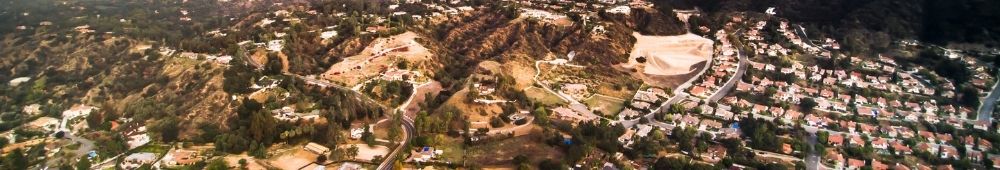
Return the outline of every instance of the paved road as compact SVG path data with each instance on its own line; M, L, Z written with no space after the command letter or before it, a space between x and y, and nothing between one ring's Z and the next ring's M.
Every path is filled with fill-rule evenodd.
M420 90L414 90L415 92L410 95L409 99L405 103L400 105L396 110L395 114L401 114L402 119L401 123L405 134L401 140L400 144L388 155L382 163L380 163L377 169L382 170L388 170L393 169L393 164L395 160L401 158L398 158L401 153L408 152L402 149L409 143L411 138L415 136L415 129L413 125L413 121L408 115L416 115L416 113L420 111L420 107L416 107L415 109L408 109L409 104L415 101L418 95L416 92ZM413 84L417 87L414 88L422 88L431 85L437 82L431 81L424 84L419 85ZM427 99L429 96L425 96L421 99ZM404 162L406 158L402 158ZM416 102L422 102L421 100Z
M728 94L738 81L741 81L742 76L744 75L748 67L748 59L746 55L742 55L741 51L742 47L740 48L736 48L736 54L739 60L738 63L738 67L736 73L724 84L722 88L721 88L712 95L710 96L709 100L712 102L716 102L720 99L724 97Z
M1000 95L997 91L998 87L1000 87L1000 79L998 79L998 81L990 92L985 98L981 100L981 105L978 111L979 111L978 117L977 120L983 120L990 121L992 117L993 110L995 109L997 100Z
M654 114L657 113L662 112L668 109L671 105L676 104L691 95L683 91L685 89L691 86L695 80L696 80L704 74L712 64L712 60L708 60L708 62L704 68L695 76L690 79L686 82L680 85L673 91L674 95L661 105L645 115L642 116L654 123L654 124L659 122L655 120ZM737 54L740 58L738 70L736 74L726 83L730 85L739 80L740 77L745 73L747 60L746 56L740 54L740 50L738 50L742 48L737 48ZM621 120L617 121L626 127L630 127L638 123L640 119L634 119L632 120ZM715 97L717 95L724 96L730 91L728 90L720 90L711 96ZM737 36L742 34L737 31Z
M811 148L808 150L809 152L805 160L806 169L809 170L818 170L820 165L818 152L812 148L814 148L817 143L817 136L814 132L810 132L810 134L807 138L808 143Z
M413 121L407 116L403 115L402 121L403 129L405 133L402 140L399 145L388 155L382 163L380 163L377 169L382 170L389 170L393 169L393 164L394 160L398 158L401 152L407 152L403 150L404 146L408 145L409 141L415 134L415 129L413 125Z
M413 121L405 112L415 111L408 109L404 109L405 105L404 105L394 110L400 110L404 112L397 112L394 113L398 114L403 114L401 123L405 134L402 139L399 145L387 156L386 156L384 161L380 163L377 169L384 170L392 169L392 164L398 156L404 147L409 143L409 139L415 136L415 132L413 124ZM306 81L307 83L319 85L325 87L330 87L337 88L343 90L354 92L359 99L362 99L378 105L384 108L389 108L375 101L356 91L354 91L349 88L334 84L323 81L312 79L297 75L287 73L285 74L302 79ZM411 93L411 100L413 95L416 95Z
M387 156L383 162L379 164L378 169L392 169L392 163L400 153L403 148L408 144L410 139L414 136L414 128L412 119L410 118L405 113L402 116L402 124L405 135L403 136L399 146L398 146ZM390 108L358 92L346 87L339 85L298 75L289 73L284 73L285 75L295 77L303 80L307 83L324 87L330 87L355 93L356 99L364 100L377 105L383 108ZM393 110L412 111L414 110L404 109L406 105L405 105ZM247 62L257 66L251 59ZM413 95L416 95L411 93L411 100ZM402 113L404 112L394 112L397 113Z

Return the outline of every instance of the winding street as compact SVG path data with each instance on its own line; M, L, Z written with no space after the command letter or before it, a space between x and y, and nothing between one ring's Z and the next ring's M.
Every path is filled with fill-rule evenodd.
M415 136L415 128L413 125L413 121L408 115L415 115L419 111L419 107L416 107L416 109L407 109L411 102L417 98L418 93L415 93L420 90L415 90L411 94L408 100L402 104L396 109L396 113L401 115L403 123L401 122L405 134L402 138L400 143L385 159L382 163L380 163L377 169L382 170L388 170L393 169L393 164L394 160L398 158L401 152L406 152L402 149L408 144L411 138L411 137ZM417 89L429 86L435 82L431 81L424 84L419 85L414 88ZM426 100L426 96L422 98Z
M662 122L657 121L654 117L655 113L662 112L668 109L672 105L678 103L691 95L682 90L691 86L695 80L696 80L708 70L707 67L711 67L711 59L703 70L698 74L679 86L673 91L674 95L665 102L645 115L641 116L646 118L655 125L658 123L663 124ZM730 89L734 86L735 82L739 81L742 76L746 71L748 59L741 51L742 48L736 48L737 55L739 59L738 70L726 83L724 87L712 94L710 99L717 98L711 101L716 101L729 93ZM626 127L630 127L638 123L640 119L634 119L632 120L619 120L618 122ZM738 30L735 35L742 35Z
M998 79L997 83L995 83L992 89L989 93L985 98L981 100L981 105L978 110L979 114L977 120L982 121L991 121L992 117L993 110L996 108L997 102L998 97L1000 97L1000 93L997 93L998 87L1000 87L1000 79Z
M392 164L398 157L403 150L404 146L408 145L410 139L415 136L415 132L412 119L404 112L415 112L420 110L406 109L404 108L409 104L404 104L394 110L396 114L403 114L401 123L405 135L402 138L399 144L389 155L384 157L385 159L379 165L377 169L382 170L387 170L392 169ZM360 97L364 95L356 91L354 91L349 88L319 80L309 78L288 73L284 73L287 75L299 78L304 80L308 83L318 85L324 87L332 87L353 92L359 99L363 99L380 106L384 108L389 108L367 97ZM413 93L406 103L410 103L416 93Z
M724 84L722 88L721 88L709 97L709 101L716 102L720 99L724 97L728 94L738 81L741 81L742 77L745 73L747 69L748 65L748 60L747 56L741 54L741 50L736 50L736 54L739 60L737 70L735 74Z

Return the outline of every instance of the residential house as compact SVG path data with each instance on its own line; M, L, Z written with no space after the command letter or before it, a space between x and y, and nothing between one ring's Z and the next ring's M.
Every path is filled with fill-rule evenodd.
M793 122L797 120L798 120L801 115L801 113L797 111L793 110L789 110L785 112L785 114L781 117L785 120L788 121Z
M898 140L890 142L891 146L896 153L895 154L899 155L910 154L912 153L912 149L901 142L901 141Z
M727 152L726 148L720 145L714 145L710 147L709 147L707 151L700 156L707 162L711 163L715 163L726 157Z
M939 148L937 144L923 142L916 144L916 149L922 151L928 152L932 154L937 154L937 153L939 150Z
M827 143L834 147L842 146L844 141L844 136L842 135L830 135L828 138L828 139Z
M322 145L316 143L310 142L311 143L307 143L303 148L304 150L312 152L319 155L324 155L328 154L331 150L328 148Z
M981 151L971 150L966 150L966 154L965 158L969 158L971 160L975 162L981 161L983 157L983 153Z
M951 141L952 140L952 136L951 134L943 133L939 133L935 135L937 139L940 143L947 143Z
M740 129L736 128L723 128L720 130L721 138L724 139L739 139L741 133Z
M155 153L145 152L140 152L138 153L134 153L127 156L126 156L122 162L122 168L129 169L136 168L142 165L143 164L150 164L157 160L157 157Z
M827 160L835 165L838 165L834 168L839 169L840 169L844 163L845 161L843 156L835 150L831 151L828 151L826 155L824 156L825 158L825 160Z
M871 168L874 170L887 170L889 169L889 165L887 165L877 160L872 159L874 160L871 161Z
M926 131L918 131L917 134L929 142L934 143L936 143L936 137L932 132Z
M992 168L995 169L1000 169L1000 155L995 155L991 154L990 153L989 158L992 163Z
M181 166L192 165L202 160L199 158L196 151L181 149L175 149L164 156L163 160L165 165L170 166Z
M865 140L860 137L862 136L858 135L851 135L850 139L850 143L849 144L856 147L860 147L865 146Z
M884 150L889 148L888 141L884 138L879 137L875 137L871 140L872 148Z
M706 119L701 122L701 127L698 129L705 130L716 131L722 128L723 127L722 123L719 122L714 120Z
M948 145L940 145L940 158L947 158L956 159L960 156L959 153L955 147Z
M864 160L860 160L851 158L848 158L846 168L848 170L859 170L864 167L866 166L866 164Z

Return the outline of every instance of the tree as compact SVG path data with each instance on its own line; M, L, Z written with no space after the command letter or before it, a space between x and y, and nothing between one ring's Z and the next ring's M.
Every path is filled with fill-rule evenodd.
M242 170L248 169L247 167L248 163L246 159L245 158L241 158L238 162L240 166L240 169L244 169Z
M276 135L275 133L277 129L277 124L276 120L265 111L259 110L252 114L250 124L249 130L251 139L260 142L264 144L270 144Z
M403 169L403 165L400 161L399 159L395 159L393 163L393 170L401 170Z
M159 121L157 124L156 124L149 129L154 132L159 134L161 141L166 142L172 142L177 140L179 133L179 127L180 122L175 116L169 116Z
M87 170L91 169L91 165L92 166L89 158L83 157L84 158L80 158L76 164L76 169L79 170Z
M568 168L563 164L559 162L555 161L551 159L547 159L542 161L538 163L538 169L547 170L566 169Z
M267 57L269 59L268 60L265 66L264 73L268 75L277 75L282 73L284 68L283 69L283 64L282 62L277 55L272 54L274 53L269 53Z
M679 142L679 145L680 149L689 153L693 153L694 146L695 142L694 141L697 134L697 130L693 128L679 127L673 129L672 136L675 140Z
M816 133L817 137L817 142L821 143L825 143L828 142L829 134L829 132L825 131L820 131Z
M352 160L355 159L358 154L359 150L359 148L355 145L350 145L352 146L348 147L346 153L347 153L347 157Z
M402 121L401 118L402 113L400 112L397 113L393 115L393 119L390 125L388 133L388 138L391 140L396 141L400 140L401 131L402 131L400 122Z
M320 164L325 164L326 160L327 162L327 157L325 156L320 155L322 156L318 156L315 161L315 163Z
M364 132L362 134L362 138L365 142L366 144L370 146L374 146L376 143L375 137L370 128L368 127L370 126L365 126Z
M24 155L23 151L19 148L12 151L6 155L3 159L3 165L0 165L0 167L4 170L20 170L27 169L28 167L28 160Z
M653 166L653 169L685 169L689 163L689 159L688 161L687 158L677 158L659 157L656 161Z
M800 101L799 106L803 111L807 113L811 113L818 104L817 103L813 98L805 98Z
M549 120L548 118L549 114L546 109L542 106L538 106L540 107L537 107L533 113L534 113L534 122L540 125L547 125Z
M249 67L242 54L237 54L237 56L234 56L229 67L222 73L225 78L223 81L223 90L228 93L233 94L242 94L247 93L251 91L250 87L251 85L250 81L256 79L259 73Z
M90 127L92 129L104 129L103 126L103 113L91 113L86 116L86 120L88 127Z
M497 117L492 117L490 121L490 123L491 127L496 128L504 127L505 125L505 124L501 118Z
M2 148L6 146L9 142L9 140L5 137L0 137L0 148Z
M211 160L205 168L205 170L228 170L229 168L225 161L223 159L219 158Z
M530 161L528 157L524 155L516 155L512 160L514 164L519 164L517 165L524 164L530 164Z

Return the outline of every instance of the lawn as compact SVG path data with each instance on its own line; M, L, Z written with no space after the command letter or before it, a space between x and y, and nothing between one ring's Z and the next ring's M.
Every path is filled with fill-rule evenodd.
M624 100L614 98L606 96L599 95L595 95L583 101L588 107L594 110L600 111L604 114L602 116L614 115L621 111L624 107Z
M529 99L533 101L538 102L545 105L552 106L565 104L566 102L557 96L541 88L535 87L530 87L526 89L525 88L525 93Z
M156 144L151 143L149 144L138 147L133 150L133 153L145 152L154 153L158 155L163 155L169 151L170 147L171 146L167 145Z
M462 147L463 139L457 138L453 138L442 135L435 135L434 145L435 149L442 150L443 154L439 155L438 160L449 162L460 162L465 156L466 150ZM419 146L413 146L416 147L421 147Z

